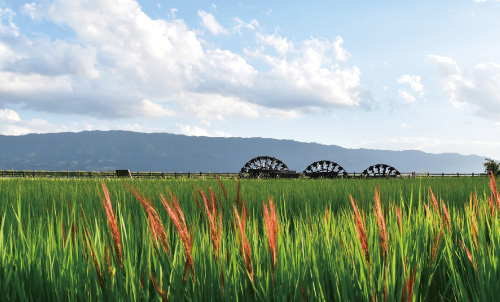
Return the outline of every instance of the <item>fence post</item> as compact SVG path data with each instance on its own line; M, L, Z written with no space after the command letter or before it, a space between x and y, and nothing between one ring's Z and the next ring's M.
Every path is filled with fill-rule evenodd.
M202 178L202 174L204 173L200 172L200 178Z
M177 172L174 172L174 179L177 179Z
M192 173L188 172L188 177L189 179L191 175L190 174Z
M459 173L457 173L457 177L459 177Z
M474 177L474 173L472 173L472 177Z
M442 174L442 177L444 177L444 171Z

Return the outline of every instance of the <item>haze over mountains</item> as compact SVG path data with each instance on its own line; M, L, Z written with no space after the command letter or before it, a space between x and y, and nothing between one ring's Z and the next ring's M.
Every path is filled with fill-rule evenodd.
M392 165L402 172L457 173L479 173L484 171L483 165L484 157L473 155L461 155L452 153L432 154L419 151L395 151L360 149L347 149L340 146L262 138L232 138L198 137L160 133L141 133L125 131L86 131L77 133L31 134L20 136L0 136L0 170L6 170L99 171L106 171L118 169L128 169L134 171L183 172L238 172L247 161L257 156L268 155L282 160L291 170L302 171L310 164L319 160L330 160L338 163L348 172L361 172L371 165L381 163Z

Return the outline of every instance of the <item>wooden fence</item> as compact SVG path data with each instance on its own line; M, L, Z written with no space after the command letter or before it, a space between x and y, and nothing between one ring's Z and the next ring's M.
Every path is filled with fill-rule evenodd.
M70 179L109 178L120 178L115 171L94 172L90 171L24 171L2 170L0 173L0 177L5 178L54 178L61 179L65 178ZM131 177L135 179L179 179L183 178L196 179L212 179L218 176L224 178L238 178L241 174L230 172L219 173L195 172L130 172ZM406 178L437 177L482 177L489 176L485 173L428 173L407 172L401 173L401 177ZM348 173L348 178L363 178L362 173L353 172L355 173Z

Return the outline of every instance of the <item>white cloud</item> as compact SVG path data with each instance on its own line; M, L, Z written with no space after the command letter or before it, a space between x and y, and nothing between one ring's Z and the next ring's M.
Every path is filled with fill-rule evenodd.
M182 124L176 124L178 131L182 134L190 136L196 136L217 137L231 137L231 135L222 131L215 131L212 133L208 133L210 132L205 129L197 126L186 125Z
M209 94L205 93L201 94L195 93L186 93L178 96L178 98L183 109L200 119L209 120L224 120L224 115L254 118L259 117L259 108L257 105L242 101L236 98L222 96L218 94Z
M256 37L259 42L263 44L272 46L278 53L282 55L286 55L287 53L293 49L293 43L287 40L287 38L274 35L265 35L258 33L257 33Z
M140 115L151 117L160 117L171 116L175 115L175 112L166 108L165 108L161 105L153 102L147 99L144 99L141 104L141 105L138 109L142 114Z
M17 26L13 23L13 19L16 15L15 12L8 8L4 9L0 8L0 37L9 36L15 36L19 34Z
M198 16L201 17L203 26L205 26L213 35L226 34L229 32L223 27L219 24L213 15L204 11L199 10L198 12Z
M361 71L355 66L348 68L341 68L336 61L332 51L335 43L324 39L313 38L301 42L293 53L288 54L286 58L281 56L272 56L260 51L247 53L261 59L271 67L270 71L259 73L255 78L254 87L258 88L247 92L251 101L267 107L287 109L316 107L321 108L335 106L359 106L361 102L361 94L363 90L360 80Z
M0 109L0 120L19 121L20 121L20 119L19 115L15 111L8 109Z
M57 132L66 131L70 130L66 127L60 127L53 125L46 121L41 119L22 120L18 113L16 111L9 109L0 109L0 135L21 135L31 133L42 133Z
M273 47L272 51L261 49L245 52L253 58L261 59L267 66L262 71L254 68L244 56L227 50L211 47L181 20L175 18L175 9L171 10L169 20L150 19L135 0L107 1L94 0L80 1L53 0L49 2L28 3L24 5L24 13L37 21L50 22L71 32L71 36L63 41L43 34L24 35L13 22L15 13L8 9L2 9L0 23L0 106L7 107L14 105L33 110L62 114L75 114L91 116L102 120L143 116L154 117L188 114L207 120L223 120L225 116L259 117L274 114L281 118L292 118L301 113L333 106L360 106L363 89L360 80L361 71L355 66L344 68L338 64L350 55L342 46L342 37L332 40L314 38L293 43L286 38L275 35L267 36L258 33L254 35ZM208 12L199 11L199 15L207 22L206 26L217 34L227 33ZM256 19L246 23L236 18L235 32L241 29L255 30L260 27Z
M236 24L232 29L233 31L238 33L241 34L241 30L242 28L254 31L255 30L259 27L259 24L257 20L256 19L252 19L249 23L247 23L243 21L239 18L238 17L234 17L233 20Z
M415 102L415 98L414 96L410 94L405 90L398 89L398 95L405 101L403 102L409 103L413 103Z
M272 108L267 110L266 117L284 119L294 119L300 117L300 114L296 111L298 110L292 110L276 109Z
M335 58L340 61L347 61L348 59L351 55L346 49L342 47L343 40L341 36L337 36L336 39L333 44L335 53Z
M411 125L403 123L400 125L401 128L406 129L413 129L414 127L414 125Z
M446 94L450 103L455 107L462 110L471 112L478 116L498 123L500 116L500 64L492 62L478 64L471 70L467 72L462 72L457 63L450 58L434 55L427 56L437 66L439 78L439 83Z
M398 84L404 84L406 83L410 85L411 89L415 92L419 93L420 97L424 97L424 87L422 83L421 82L421 77L419 76L414 76L406 74L398 78L397 81Z

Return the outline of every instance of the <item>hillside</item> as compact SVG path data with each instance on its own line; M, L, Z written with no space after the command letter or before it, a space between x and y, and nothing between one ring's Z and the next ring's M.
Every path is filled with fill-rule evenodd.
M291 170L302 171L311 163L318 160L331 160L341 165L349 172L360 172L372 164L383 163L395 166L400 172L462 173L483 172L484 157L474 155L444 154L431 154L418 151L395 151L360 149L348 149L333 145L329 145L263 138L228 138L196 137L163 133L142 133L123 131L86 131L77 133L31 134L20 136L0 136L0 170L63 170L102 171L120 169L129 169L133 171L189 172L238 172L246 162L256 156L267 155L278 158L288 165Z

